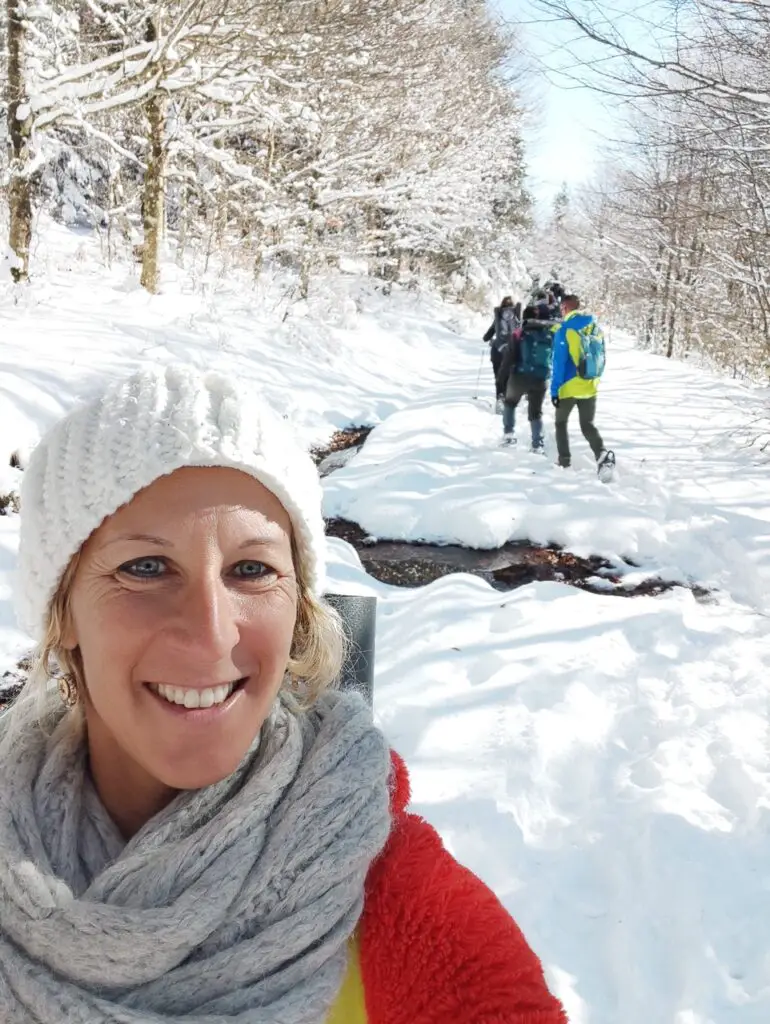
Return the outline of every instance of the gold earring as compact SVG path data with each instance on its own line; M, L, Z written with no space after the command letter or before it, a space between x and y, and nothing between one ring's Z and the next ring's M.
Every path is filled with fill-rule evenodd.
M77 706L79 698L76 682L72 675L66 674L58 678L58 687L61 700L65 708L70 710Z

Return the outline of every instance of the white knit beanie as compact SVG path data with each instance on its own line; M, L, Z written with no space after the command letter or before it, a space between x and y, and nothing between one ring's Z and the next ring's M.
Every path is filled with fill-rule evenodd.
M320 481L311 457L298 445L287 425L272 412L261 395L242 391L234 381L214 373L202 374L185 364L138 371L129 378L109 383L97 397L68 414L46 434L35 449L24 474L21 493L21 524L17 590L17 616L21 627L38 641L44 629L49 605L69 561L100 523L155 480L183 467L213 466L236 468L254 477L278 498L290 516L299 557L312 592L319 594L324 583L325 544Z

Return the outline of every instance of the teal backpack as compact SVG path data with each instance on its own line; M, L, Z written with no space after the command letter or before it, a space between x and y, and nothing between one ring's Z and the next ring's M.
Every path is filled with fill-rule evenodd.
M544 381L550 376L553 359L553 324L540 324L535 327L525 325L521 332L518 363L515 372L531 376Z
M606 348L603 332L594 319L577 331L580 339L580 356L576 367L578 377L587 380L594 380L600 378L604 371L606 363Z

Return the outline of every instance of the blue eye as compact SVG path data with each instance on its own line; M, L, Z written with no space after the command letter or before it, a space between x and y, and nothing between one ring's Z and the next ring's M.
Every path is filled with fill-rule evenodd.
M273 570L263 563L259 561L249 560L245 560L236 564L233 568L233 574L244 580L258 580L272 574Z
M164 559L148 556L123 564L118 571L135 578L146 579L157 578L165 574L166 566Z

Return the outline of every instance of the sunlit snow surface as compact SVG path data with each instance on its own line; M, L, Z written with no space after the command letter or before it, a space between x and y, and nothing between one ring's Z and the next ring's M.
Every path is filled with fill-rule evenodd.
M597 481L576 421L572 425L574 468L566 473L526 451L527 417L519 412L519 450L498 449L499 421L490 413L491 375L479 339L489 321L429 297L397 293L388 300L369 282L349 274L319 280L309 303L288 302L292 283L275 276L254 289L249 278L186 275L169 266L163 295L151 299L138 288L134 268L101 268L93 241L51 226L34 254L39 276L20 296L0 283L0 464L17 448L25 449L103 373L180 358L235 373L289 417L309 446L347 423L379 423L362 453L326 481L326 513L353 518L374 536L489 546L524 537L640 564L638 572L697 582L715 591L712 602L699 602L683 587L656 599L595 596L555 583L533 584L506 596L472 576L452 576L416 592L389 588L364 575L355 551L340 541L331 542L331 588L379 595L376 716L411 768L415 808L438 827L450 849L494 888L543 958L551 982L577 1024L765 1024L770 1018L770 734L770 458L742 442L767 430L768 393L635 351L621 334L613 335L597 422L618 457L618 479L607 488ZM0 670L12 667L29 642L13 627L11 588L19 521L0 517ZM0 490L16 485L18 471L0 469Z

